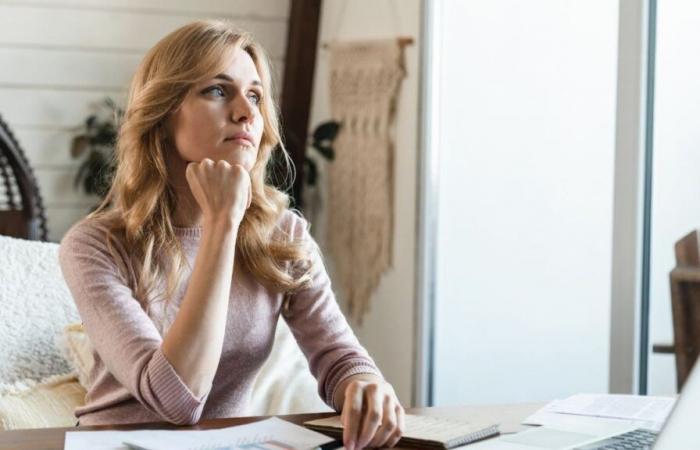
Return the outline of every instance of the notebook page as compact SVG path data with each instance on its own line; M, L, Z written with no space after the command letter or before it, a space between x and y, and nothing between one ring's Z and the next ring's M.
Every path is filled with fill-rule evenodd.
M407 438L429 440L441 442L448 442L461 437L470 435L483 429L493 426L493 424L469 422L465 420L441 417L437 417L418 415L406 415L405 420L405 429L403 436Z
M470 422L463 419L418 415L405 414L404 438L434 441L444 443L463 437L493 426L494 424L475 422ZM305 425L310 425L340 429L344 428L340 420L340 416L334 416L328 418L306 422Z

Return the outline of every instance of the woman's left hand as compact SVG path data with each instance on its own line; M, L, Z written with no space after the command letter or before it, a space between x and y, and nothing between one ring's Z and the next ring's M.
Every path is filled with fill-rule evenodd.
M359 450L366 447L394 447L399 440L403 432L404 424L404 409L400 404L391 385L378 377L357 375L350 378L345 387L341 419L344 428L343 439L344 445L347 450Z

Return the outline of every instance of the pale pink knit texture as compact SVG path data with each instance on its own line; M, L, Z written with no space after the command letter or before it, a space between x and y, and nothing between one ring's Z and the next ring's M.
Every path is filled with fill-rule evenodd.
M165 316L156 312L147 313L133 294L129 280L134 278L134 273L127 249L118 244L116 249L129 274L125 279L106 244L103 226L95 219L86 219L73 226L61 241L59 257L64 277L73 296L87 333L95 349L95 363L85 405L74 411L81 425L89 425L165 421L181 424L191 424L203 419L246 415L254 378L271 351L277 321L281 315L288 323L318 382L318 393L331 408L335 387L347 376L357 373L381 374L365 350L359 343L338 306L318 250L314 252L313 282L290 298L288 310L283 311L283 296L267 289L239 264L235 263L222 355L210 392L197 399L183 382L161 351L163 336L155 324ZM279 222L279 232L309 240L317 248L306 228L306 221L288 210ZM202 232L202 228L175 228L189 262L193 266ZM173 300L177 307L183 298L191 273L188 269L184 282ZM175 314L168 314L166 324L170 324Z

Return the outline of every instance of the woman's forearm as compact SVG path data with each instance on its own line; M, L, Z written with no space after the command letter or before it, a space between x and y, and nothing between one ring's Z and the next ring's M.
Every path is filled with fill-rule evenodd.
M229 219L203 223L203 232L190 281L176 317L165 337L162 346L163 354L195 396L200 397L209 391L220 360L224 337L233 270L238 224Z

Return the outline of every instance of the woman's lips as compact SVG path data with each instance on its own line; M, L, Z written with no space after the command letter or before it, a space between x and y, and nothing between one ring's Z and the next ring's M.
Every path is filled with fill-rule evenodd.
M241 145L245 145L253 147L253 139L251 134L245 131L240 131L226 138L225 141L232 141Z
M224 142L233 142L242 145L246 146L250 146L252 147L253 145L251 141L245 138L228 138L224 140L226 141Z

